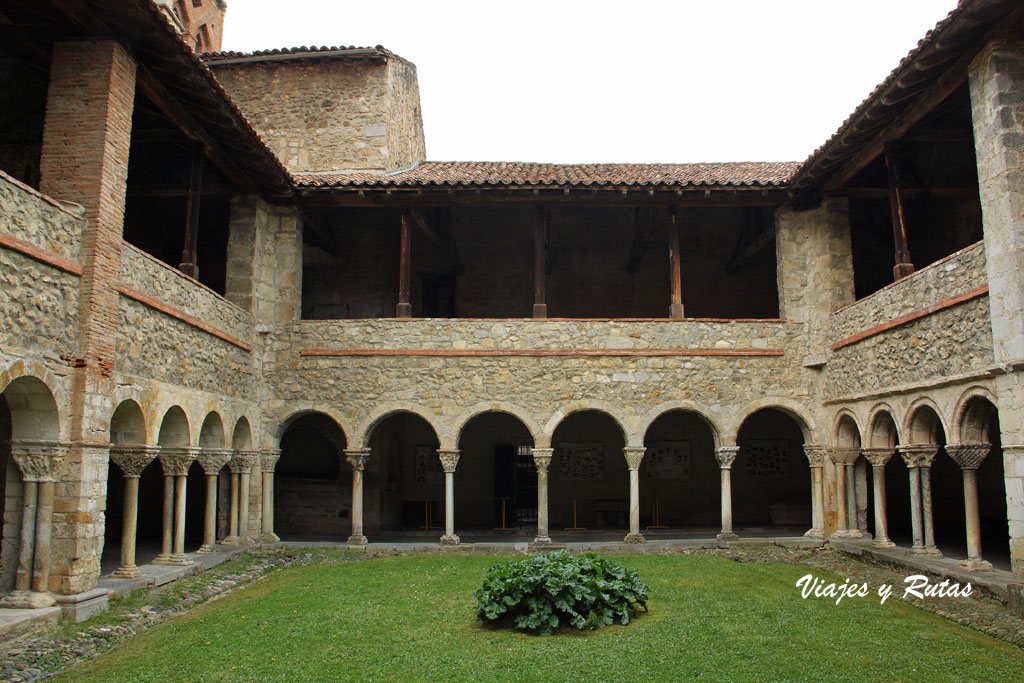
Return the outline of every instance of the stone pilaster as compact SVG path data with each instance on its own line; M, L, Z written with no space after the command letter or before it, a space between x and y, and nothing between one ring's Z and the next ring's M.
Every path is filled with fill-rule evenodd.
M123 497L121 554L121 565L111 575L117 578L137 578L140 573L135 561L137 531L138 489L140 477L144 469L152 463L159 451L159 446L137 445L119 445L110 448L110 460L122 470L125 485Z
M260 456L260 464L262 475L262 511L260 543L275 543L280 541L279 537L274 531L274 477L276 465L281 455L281 449L263 449Z
M728 540L738 538L733 529L732 505L731 468L740 450L740 446L722 446L715 449L715 457L720 467L721 485L721 518L722 528L720 533L716 536L718 540Z
M202 448L197 459L204 472L206 483L206 500L204 516L204 534L203 543L197 552L202 553L211 553L216 551L217 482L220 472L230 459L232 453L231 449L221 448Z
M440 540L441 545L449 546L458 545L460 541L454 530L454 476L460 457L460 451L439 449L438 455L445 473L445 533Z
M629 519L630 529L624 541L630 544L641 544L647 541L640 531L639 512L640 507L639 494L639 469L646 451L646 447L625 447L623 451L627 464L629 475Z
M947 445L946 451L962 470L965 508L965 521L968 558L960 562L961 566L973 571L992 571L992 564L982 558L981 543L981 532L976 471L990 451L992 446L988 443L965 444Z
M895 452L894 447L874 447L863 449L864 456L872 466L875 525L875 537L873 543L874 547L885 548L894 547L895 545L888 536L887 521L887 502L885 484L885 467Z
M804 444L803 449L804 453L807 458L811 472L812 500L812 526L804 535L811 538L825 538L824 490L823 481L823 471L827 448L823 446L814 444Z
M348 540L348 546L365 547L369 541L364 534L363 522L364 518L363 487L363 477L365 465L371 456L371 449L360 448L362 449L349 449L345 450L346 459L351 466L353 475L352 486L352 527L351 534Z
M554 453L554 448L532 448L531 452L537 471L538 482L537 495L538 520L537 534L532 545L539 546L550 545L549 524L548 481L548 471Z

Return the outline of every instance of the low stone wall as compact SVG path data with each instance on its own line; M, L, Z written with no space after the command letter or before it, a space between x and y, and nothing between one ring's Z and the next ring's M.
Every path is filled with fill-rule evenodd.
M891 389L903 388L924 382L982 371L993 363L992 340L983 244L978 243L952 255L837 312L830 321L829 338L832 348L826 368L826 400Z
M11 237L36 247L46 253L75 265L81 265L81 236L85 225L84 210L64 206L0 171L0 234Z

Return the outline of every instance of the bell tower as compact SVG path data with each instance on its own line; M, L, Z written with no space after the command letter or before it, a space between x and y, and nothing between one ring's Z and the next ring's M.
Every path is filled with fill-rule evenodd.
M220 51L222 39L224 18L227 7L226 0L156 0L157 4L168 18L176 27L188 45L198 54Z

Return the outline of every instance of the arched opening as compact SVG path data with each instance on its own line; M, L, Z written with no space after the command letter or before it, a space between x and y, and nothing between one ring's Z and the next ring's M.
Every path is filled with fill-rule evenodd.
M962 480L959 470L945 452L944 447L947 442L944 426L936 410L928 404L922 404L913 409L908 426L908 446L931 446L937 451L928 468L919 468L922 516L921 529L925 551L945 548L945 552L963 555L967 549L964 540L954 538L950 532L955 520L960 520L959 527L962 536L964 513L964 506L962 490ZM929 509L927 500L930 495L931 534L935 549L931 545L929 537ZM908 468L911 481L915 477L914 468ZM911 492L911 505L916 503Z
M101 574L105 575L117 569L120 565L124 525L125 481L124 473L118 465L111 461L108 465L104 544L101 556ZM139 404L130 399L122 402L117 406L111 418L109 439L113 449L122 446L131 446L144 445L146 440L146 428L144 416ZM143 471L160 468L159 463L151 463Z
M56 403L50 390L42 380L31 376L21 376L10 382L0 395L0 499L3 503L0 513L0 594L13 590L20 542L20 530L22 521L23 481L21 471L11 454L10 440L57 440L59 436L59 417Z
M342 467L347 440L342 428L329 415L312 411L297 417L288 424L280 440L281 456L275 469L274 523L275 531L283 540L344 539L350 534L351 518L351 478L348 466Z
M186 487L186 509L185 538L186 548L198 548L202 546L205 523L205 504L208 484L205 471L197 461L188 471ZM224 449L226 445L224 425L220 414L214 410L206 415L200 428L198 444L201 449ZM226 466L221 469L226 471Z
M532 455L533 439L528 428L515 416L502 412L486 412L473 417L463 428L458 443L460 458L456 473L461 473L455 504L455 518L461 528L485 531L491 530L533 532L537 522L537 474Z
M164 477L162 464L157 460L143 470L139 483L138 523L136 561L139 565L149 562L160 553L161 547L163 523ZM164 415L158 433L157 445L170 448L184 448L189 446L191 440L189 422L183 409L176 405L169 408ZM190 497L195 498L186 494L186 506L188 507ZM187 482L186 487L191 488Z
M625 441L622 428L609 414L595 410L587 410L570 414L561 421L552 436L553 457L549 469L549 514L551 534L560 533L564 530L627 530L629 523L629 491L628 468L623 451Z
M699 413L683 410L672 410L661 415L652 423L645 434L644 445L647 449L639 471L641 511L641 530L644 534L655 533L662 527L714 533L720 529L721 476L719 466L715 456L715 436L710 425Z
M912 543L912 527L910 507L909 480L909 473L905 462L897 450L899 443L898 430L894 419L889 411L884 410L877 412L871 423L869 445L873 448L886 448L894 451L884 468L887 533L890 540L898 545L909 547ZM876 532L872 515L870 528L872 533Z
M364 527L368 534L376 530L437 536L444 529L444 472L437 452L439 442L433 427L421 416L408 412L397 412L386 417L373 428L368 441L371 452L364 475ZM461 463L455 474L456 490L461 485ZM456 515L456 524L462 523Z
M743 422L738 432L737 441L740 450L732 468L733 493L732 497L734 522L740 536L760 533L801 535L811 524L811 482L809 466L803 451L804 438L801 426L794 417L781 409L765 408L752 413Z
M864 456L860 455L856 458L848 474L848 478L843 488L846 495L847 529L865 534L873 534L874 523L873 484L870 473L871 466ZM836 430L836 443L839 448L859 450L863 446L859 427L851 415L843 413L838 420ZM841 473L837 467L835 477L839 477Z
M220 469L217 481L217 505L216 538L221 539L226 537L230 534L231 476L230 468L226 465ZM233 451L248 451L253 449L252 434L250 424L245 416L238 418L232 431L231 447ZM262 480L262 475L251 478Z

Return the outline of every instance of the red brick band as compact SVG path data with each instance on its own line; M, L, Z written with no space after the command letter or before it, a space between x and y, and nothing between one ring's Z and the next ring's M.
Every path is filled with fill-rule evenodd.
M0 233L0 245L60 270L78 276L82 276L82 268L76 264L61 257L47 252L29 243L6 234Z
M300 351L300 356L367 357L372 356L443 357L693 357L697 356L740 357L777 357L785 355L782 349L337 349L308 349Z
M988 294L990 288L985 284L970 290L962 294L939 302L917 311L912 312L848 337L835 343L830 347L833 351L841 348L861 341L889 330L959 304Z
M251 354L252 349L251 345L205 324L194 317L167 305L129 287L120 284L115 287L119 293L158 311L229 343Z

